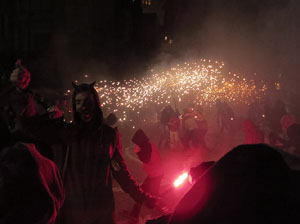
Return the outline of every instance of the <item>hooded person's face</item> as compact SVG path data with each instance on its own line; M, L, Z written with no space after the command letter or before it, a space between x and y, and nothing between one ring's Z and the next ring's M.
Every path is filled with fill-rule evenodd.
M75 97L75 104L76 112L78 112L81 120L84 122L90 122L94 113L95 109L95 101L92 94L88 92L79 92Z

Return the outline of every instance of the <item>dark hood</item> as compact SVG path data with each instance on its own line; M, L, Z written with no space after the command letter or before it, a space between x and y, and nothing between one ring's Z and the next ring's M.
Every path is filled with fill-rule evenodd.
M132 142L140 147L143 147L145 143L149 142L149 138L146 135L143 130L139 129L140 130L137 130L132 139Z

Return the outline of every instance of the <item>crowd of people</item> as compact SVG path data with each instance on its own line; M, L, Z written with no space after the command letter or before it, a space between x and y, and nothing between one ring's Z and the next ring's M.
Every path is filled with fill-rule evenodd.
M157 147L143 129L137 129L131 139L135 146L134 151L141 162L147 176L140 187L129 170L123 156L120 131L114 126L118 119L114 113L104 116L99 98L93 84L73 84L72 105L73 123L66 122L60 107L47 105L29 88L31 77L30 72L18 61L8 80L1 84L0 103L1 145L0 154L0 223L32 223L49 224L54 223L69 224L83 223L90 224L103 223L108 224L115 223L114 211L115 207L112 186L112 177L119 183L124 192L128 193L135 203L130 213L133 222L137 223L143 205L167 213L155 220L147 221L152 223L292 223L292 220L299 220L300 196L299 188L300 148L300 126L295 115L288 113L282 101L266 106L263 115L255 106L250 108L249 116L241 122L227 102L216 101L216 123L220 135L236 131L244 131L244 144L231 150L220 159L213 161L205 161L198 166L191 169L189 174L193 177L192 187L180 201L173 212L168 210L159 196L160 185L164 175L163 161L161 151L167 148L171 151L207 150L206 136L209 130L208 120L204 115L204 106L187 103L181 114L178 108L168 105L160 112L160 120L162 131ZM265 115L266 121L262 126L261 119Z
M160 148L169 147L171 151L175 151L179 149L188 150L194 147L206 147L205 138L206 133L208 129L207 122L204 118L202 113L204 109L199 105L196 110L193 104L184 109L181 115L178 109L174 110L170 105L166 106L162 111L160 121L164 128L164 135L162 135L159 144Z
M28 187L26 192L20 191L30 197L23 200L8 198L5 202L9 204L13 201L16 205L11 208L14 213L14 218L17 222L9 220L12 215L0 217L0 223L54 223L58 211L64 203L56 223L114 223L114 201L112 189L112 176L118 181L123 190L129 194L137 203L153 208L157 206L159 199L142 190L131 175L121 154L121 143L120 136L117 130L105 124L98 95L92 84L74 85L72 102L74 122L72 124L64 122L61 111L55 107L37 109L34 95L27 90L30 80L30 72L19 63L11 76L7 89L1 93L3 106L1 111L3 126L0 133L8 137L1 142L1 151L9 151L13 155L3 157L6 161L1 164L1 174L6 177L7 183L1 184L1 195L9 192L8 196L14 196L14 192L10 192L18 187L9 188L12 184L9 178L14 178L14 184L18 184L19 188L25 187L31 184L33 178L25 178L32 174L38 179L42 179L45 184L36 185L38 189ZM32 153L31 166L38 169L28 171L26 175L17 174L23 168L10 165L23 160L22 155L14 155L10 147L18 151L20 142L33 143L40 142L55 149L56 165L36 151ZM34 210L35 206L42 198L40 192L47 194L49 198L43 210ZM52 184L51 188L59 188L62 195L56 196L57 192L53 193L46 183ZM55 173L58 179L63 178L63 188L57 180L50 174ZM29 211L24 214L20 206L28 207ZM27 146L23 146L22 151L30 150ZM50 163L42 167L39 162ZM24 164L28 156L24 155ZM61 173L56 172L59 166Z

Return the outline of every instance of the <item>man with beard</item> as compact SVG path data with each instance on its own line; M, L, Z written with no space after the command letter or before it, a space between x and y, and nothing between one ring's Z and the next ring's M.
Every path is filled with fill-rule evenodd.
M30 119L23 119L24 124L32 134L47 141L52 144L57 143L62 143L67 145L67 150L61 150L64 159L62 167L65 187L66 191L66 200L59 220L65 224L92 224L101 223L110 224L114 223L114 201L112 187L112 176L117 180L123 190L127 193L137 202L144 203L150 207L154 207L157 201L155 198L143 192L132 177L128 170L124 160L121 154L121 145L119 134L112 128L107 125L103 122L103 116L98 95L93 84L89 84L73 85L75 89L72 96L73 124L66 123L59 119L50 120L45 117L40 117L36 116ZM52 118L57 118L57 108L53 108L49 110L52 114Z

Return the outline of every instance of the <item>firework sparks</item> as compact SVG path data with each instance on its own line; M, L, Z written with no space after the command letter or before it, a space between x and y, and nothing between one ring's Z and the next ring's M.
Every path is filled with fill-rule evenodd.
M266 85L260 83L261 87L259 89L253 80L248 80L239 74L226 73L223 71L224 63L217 61L213 62L209 60L202 59L197 62L178 64L170 69L159 72L153 70L145 77L141 79L135 79L125 80L118 82L102 80L95 85L97 91L101 100L102 106L118 114L121 122L128 120L128 116L134 112L138 115L142 108L147 110L152 104L161 105L171 104L173 100L177 102L190 102L199 105L213 105L217 99L229 102L236 103L249 104L255 100L259 99L263 95L266 90Z

